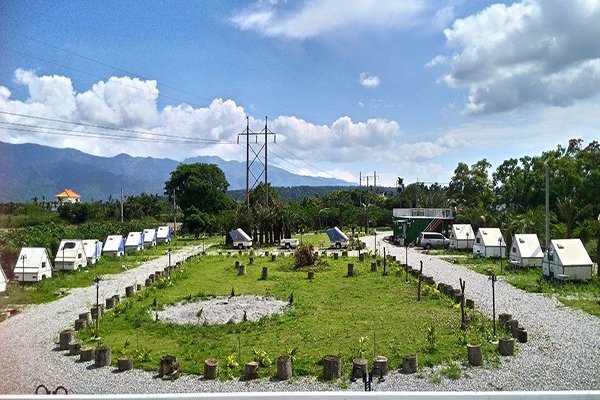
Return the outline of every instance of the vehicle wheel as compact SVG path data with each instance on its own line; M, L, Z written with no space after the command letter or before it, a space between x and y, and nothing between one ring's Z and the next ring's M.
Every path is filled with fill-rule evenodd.
M285 246L285 248L289 250L291 247L290 243L286 243Z
M238 249L243 250L244 247L242 243L239 243L238 245Z
M336 249L340 249L341 247L341 243L336 243L335 246Z
M425 249L428 250L432 248L432 245L429 243L428 242L425 246Z

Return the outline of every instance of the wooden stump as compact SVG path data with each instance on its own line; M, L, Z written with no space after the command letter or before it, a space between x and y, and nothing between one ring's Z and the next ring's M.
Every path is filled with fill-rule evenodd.
M482 364L482 353L481 344L467 344L467 351L468 361L471 366L481 366Z
M98 367L110 366L112 360L111 355L111 349L107 347L98 347L95 351L95 356L94 354L95 362L95 366Z
M519 343L526 343L528 340L528 333L526 329L522 327L519 327L517 331L517 337L516 337Z
M106 309L112 309L115 305L115 299L112 297L108 297L110 298L106 298L105 303Z
M277 375L278 379L283 380L289 380L292 376L292 362L291 357L287 355L284 355L277 358Z
M134 287L133 285L131 286L127 286L125 289L125 293L126 297L130 297L133 296L134 292Z
M71 341L69 344L69 353L67 353L71 356L79 355L81 351L82 346L82 342L78 341Z
M244 371L244 379L249 380L258 378L258 371L259 363L255 361L250 361L245 364Z
M69 346L70 342L74 339L75 335L75 330L69 329L68 330L64 330L60 332L59 337L59 349L62 350L69 350Z
M263 267L262 270L261 280L267 280L268 276L268 267Z
M500 326L504 326L505 323L512 319L512 315L507 313L500 313L498 317L498 319Z
M86 328L88 324L87 325L87 320L83 319L77 319L74 324L74 328L78 331Z
M265 257L268 257L269 255L269 251L265 251L264 254Z
M210 358L205 360L204 365L204 378L212 380L212 379L216 379L218 375L218 367L219 361L213 358Z
M347 268L347 276L349 277L353 277L354 275L354 264L352 263L348 263Z
M236 260L234 266L234 268L239 270L240 265L240 261L238 260Z
M136 291L141 291L142 289L142 284L136 284Z
M466 299L466 307L470 309L470 310L474 310L474 300L472 299Z
M238 275L243 276L241 275L246 275L246 266L243 264L242 263L239 267L238 271Z
M115 307L118 303L119 304L121 298L120 295L116 294L118 295L114 295L113 297L115 301Z
M375 262L371 262L371 272L377 272L377 263Z
M366 359L359 358L355 358L354 360L353 358L353 366L352 373L353 377L359 379L364 377L362 376L367 376L368 362Z
M99 307L92 307L90 310L91 318L94 320L98 319L98 316L101 316L103 313L104 305L100 305Z
M79 313L79 319L82 319L86 321L87 325L91 325L93 321L92 318L91 313L89 312Z
M373 359L373 371L372 373L373 377L385 376L388 372L388 361L387 357L379 355L380 356L375 356Z
M359 261L362 262L364 261L364 253L359 253Z
M347 257L348 255L348 251L342 251L342 257Z
M308 271L308 274L307 279L311 280L314 279L314 271Z
M335 379L340 378L342 370L341 369L341 361L340 357L335 356L331 355L326 355L323 360L323 379L327 380L331 380Z
M145 287L149 287L152 283L152 280L150 279L146 279L145 282Z
M403 373L408 374L416 373L418 368L418 359L416 354L411 354L413 355L408 355L403 357L402 370Z
M512 337L515 338L517 337L518 327L518 321L514 319L510 319L512 320L507 321L505 325L506 329L510 332L511 332Z
M500 338L498 344L498 348L500 355L505 356L509 356L513 355L514 351L514 345L515 339L513 338Z
M180 373L179 368L179 363L176 357L172 355L165 355L161 357L159 368L159 377L165 380L174 380L178 378Z
M276 261L277 256L275 255L277 254L272 254L271 256L271 260L272 262Z
M82 362L90 361L94 360L95 353L95 349L92 347L82 347L80 350L80 356L79 360Z
M155 271L154 277L155 275L155 280L157 280L161 277L162 273L161 271Z
M122 372L130 370L133 368L133 362L131 357L119 357L117 360L117 367L119 372Z
M338 260L339 256L340 255L336 252L332 254L334 255L333 256L334 260Z
M155 281L155 276L154 274L150 274L148 278L152 283Z

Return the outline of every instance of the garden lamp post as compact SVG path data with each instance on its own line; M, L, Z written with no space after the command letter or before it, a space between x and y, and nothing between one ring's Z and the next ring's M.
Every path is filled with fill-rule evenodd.
M96 285L96 326L95 339L99 339L99 326L100 314L99 293L99 284L101 280L99 276L97 274L93 281Z
M169 279L171 276L171 256L172 250L170 247L168 250L168 266L167 271L168 269Z
M503 239L501 236L498 240L499 248L500 260L500 264L501 274L503 271L502 261L503 257L502 252L502 247Z
M62 252L62 267L61 269L65 270L65 246L63 243Z
M24 286L25 282L25 260L27 259L27 255L25 254L23 254L21 258L22 260L22 283Z
M496 316L495 309L495 283L497 279L496 275L492 273L489 278L491 282L492 286L492 295L493 315L493 330L494 340L496 337L496 323L495 314Z
M384 245L383 250L383 275L385 276L387 275L386 266L386 248Z
M205 252L205 240L206 232L204 232L202 236L202 253L204 256Z
M468 231L466 234L467 239L467 243L466 248L468 252L469 249L469 237L470 235ZM458 248L458 243L457 246Z
M374 247L375 257L377 254L377 233L375 229L374 230Z

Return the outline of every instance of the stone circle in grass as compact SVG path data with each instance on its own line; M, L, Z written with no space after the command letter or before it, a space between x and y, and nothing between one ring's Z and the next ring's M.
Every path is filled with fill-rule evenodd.
M232 297L219 297L191 302L182 302L175 305L166 307L163 311L158 312L159 319L164 322L180 324L200 324L219 325L228 323L230 321L237 323L243 321L245 312L247 321L257 321L263 317L275 314L283 314L289 305L289 302L270 297L247 295L241 295Z

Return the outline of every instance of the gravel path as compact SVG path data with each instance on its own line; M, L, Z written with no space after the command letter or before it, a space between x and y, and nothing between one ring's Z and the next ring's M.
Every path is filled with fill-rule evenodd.
M205 381L201 377L186 375L173 382L165 382L156 378L156 373L136 370L116 374L113 368L94 368L91 362L81 363L59 351L53 351L59 331L71 326L78 315L91 307L95 299L95 287L91 286L87 288L73 289L69 295L51 303L34 306L0 324L0 394L31 394L37 385L42 383L52 388L62 384L72 393L88 394L131 393L280 391L310 391L341 390L339 385L320 382L313 378L298 378L285 383L267 379L248 382L234 381ZM432 371L425 371L425 376L405 375L393 372L384 383L374 383L374 390L409 391L413 390L430 391L547 390L600 389L600 319L562 306L556 300L536 294L528 294L498 280L496 284L497 312L509 312L526 326L531 342L521 345L521 351L514 357L505 358L500 369L479 368L467 369L457 381L444 378L439 382L426 378ZM467 281L466 295L475 300L477 308L491 315L490 285L487 278L463 267L445 262L409 249L409 263L416 266L421 258L424 263L424 271L438 281L450 283L456 287L460 276ZM117 275L105 276L100 286L100 299L124 293L125 286L143 282L150 272L164 268L168 259L164 256ZM189 247L173 253L173 262L199 252L201 247ZM404 249L387 245L389 254L404 255ZM362 382L349 385L348 390L362 390ZM366 242L372 246L373 238L365 238Z

